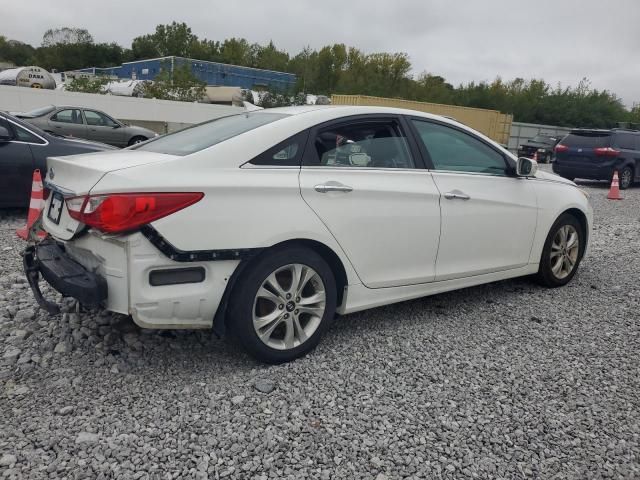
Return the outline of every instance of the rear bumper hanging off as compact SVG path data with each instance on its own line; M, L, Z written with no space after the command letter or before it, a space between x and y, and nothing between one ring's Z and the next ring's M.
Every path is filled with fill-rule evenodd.
M60 309L55 303L45 299L38 285L40 275L56 290L64 296L76 298L82 305L95 307L101 305L107 298L107 282L103 277L89 271L66 254L63 248L57 243L52 240L46 240L36 245L27 247L23 254L23 265L28 282L39 305L52 315L59 313Z

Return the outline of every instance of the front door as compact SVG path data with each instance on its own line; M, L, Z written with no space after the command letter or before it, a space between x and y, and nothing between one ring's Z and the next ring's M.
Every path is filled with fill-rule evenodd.
M433 178L441 194L442 229L436 269L436 281L447 280L518 268L528 264L534 236L537 218L537 203L532 181L511 175L505 155L487 142L467 131L433 121L413 119L412 123L427 159L431 163Z
M429 172L418 164L415 153L411 149L400 118L363 116L313 129L310 135L300 174L300 187L303 198L334 236L346 254L364 285L370 288L374 288L426 283L434 279L440 229L439 193Z
M29 205L30 195L32 183L32 177L34 166L32 154L29 144L18 138L12 124L0 116L0 125L7 129L7 130L13 138L7 141L0 141L0 206L5 207L24 207Z
M100 142L122 147L127 145L124 137L125 133L120 124L110 117L102 112L90 110L84 110L84 113L88 129L87 138L94 141Z

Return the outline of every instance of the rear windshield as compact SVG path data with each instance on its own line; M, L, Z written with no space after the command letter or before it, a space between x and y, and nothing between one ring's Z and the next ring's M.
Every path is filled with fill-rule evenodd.
M131 148L139 150L172 155L184 156L207 148L231 138L259 127L289 116L281 113L261 112L254 113L244 113L220 118L204 123L170 134L158 138Z
M53 111L57 107L53 106L44 106L46 107L41 107L30 111L25 113L27 116L36 117L38 117L46 114Z
M572 133L566 136L561 142L561 144L571 147L594 148L610 146L611 140L611 134L606 132L586 132L584 133Z

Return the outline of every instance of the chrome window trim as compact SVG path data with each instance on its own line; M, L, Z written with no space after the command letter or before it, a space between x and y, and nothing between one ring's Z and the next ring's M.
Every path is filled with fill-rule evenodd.
M14 143L31 145L43 147L49 145L49 141L38 134L34 132L28 128L23 126L8 118L2 117L7 121L14 125L15 127L24 129L31 134L36 137L43 141L45 143L38 143L26 142L18 140L12 140L8 143Z

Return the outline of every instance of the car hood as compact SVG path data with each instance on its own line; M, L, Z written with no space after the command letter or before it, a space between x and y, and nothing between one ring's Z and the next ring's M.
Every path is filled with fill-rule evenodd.
M539 179L561 183L574 186L578 186L572 181L567 179L553 173L541 170L538 170L534 176Z

